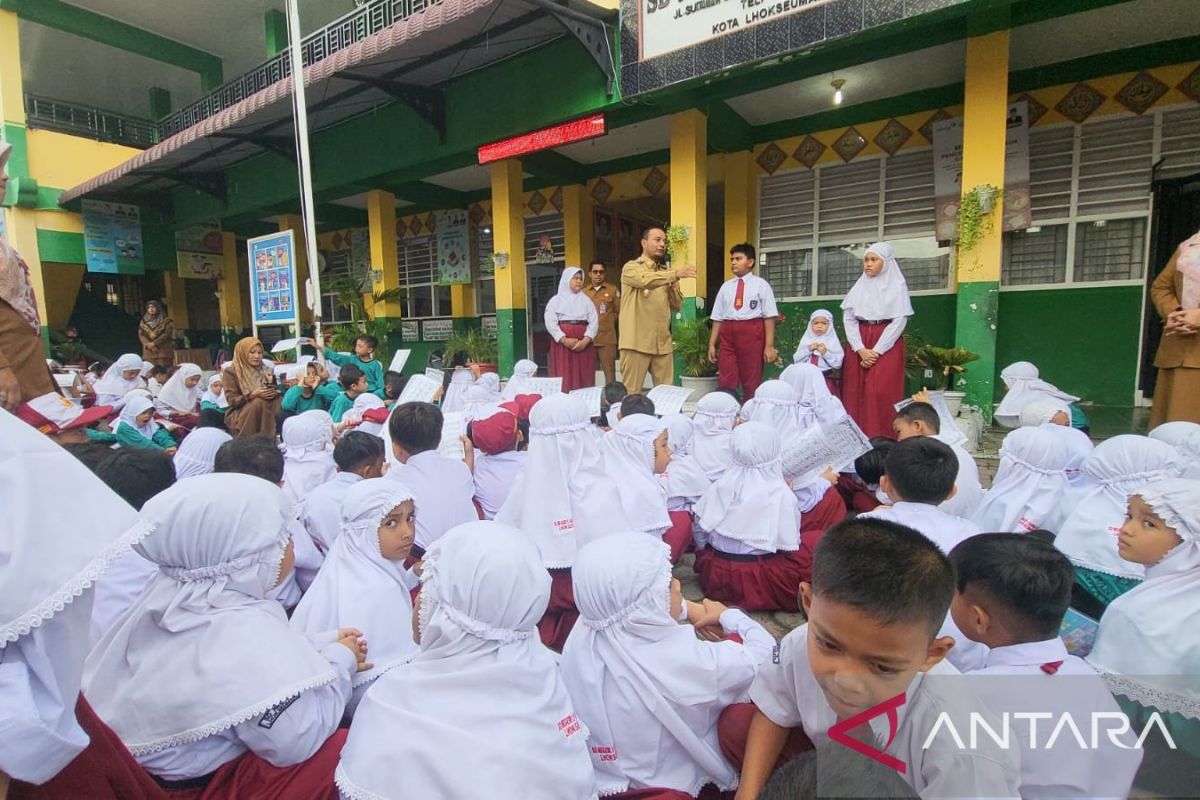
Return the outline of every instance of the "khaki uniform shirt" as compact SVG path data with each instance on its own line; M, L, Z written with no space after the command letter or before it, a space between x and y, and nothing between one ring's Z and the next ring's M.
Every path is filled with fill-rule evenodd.
M1181 367L1195 368L1200 366L1200 333L1189 335L1173 334L1169 336L1165 335L1161 338L1154 362L1155 368L1166 369ZM1155 278L1150 291L1151 298L1160 316L1164 321L1170 313L1180 308L1180 299L1183 293L1183 274L1178 272L1176 265L1178 256L1177 252L1172 257L1166 268Z
M598 346L616 345L616 324L620 309L620 298L616 285L606 282L598 287L588 283L583 290L596 306L599 322L598 330L593 343Z
M619 348L654 355L669 354L673 352L670 324L672 313L682 307L682 296L676 271L643 256L624 264L621 279L624 311L619 338Z

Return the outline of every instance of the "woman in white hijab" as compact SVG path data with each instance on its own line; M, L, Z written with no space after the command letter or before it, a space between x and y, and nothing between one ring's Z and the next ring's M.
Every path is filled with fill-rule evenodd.
M1095 644L1086 660L1102 674L1115 694L1138 705L1132 716L1135 730L1142 728L1151 712L1159 711L1182 752L1171 752L1163 765L1174 765L1174 775L1157 775L1150 778L1175 778L1175 787L1147 787L1166 796L1194 796L1195 767L1200 758L1200 637L1196 636L1195 623L1200 615L1200 480L1170 479L1149 484L1129 498L1129 515L1121 530L1119 550L1124 557L1145 567L1145 582L1113 601L1101 619Z
M755 397L743 404L739 415L741 420L759 422L773 429L781 439L781 447L785 447L800 436L807 427L815 423L815 417L809 409L802 420L798 396L793 388L787 383L777 379L763 382L755 393Z
M737 787L737 770L722 757L717 735L718 719L724 707L748 700L748 690L760 665L770 658L776 642L763 628L740 611L709 601L703 604L684 601L665 546L635 532L613 534L583 547L573 570L573 583L581 616L564 649L560 670L581 721L587 730L601 796L639 789L673 790L695 797L707 783L727 792ZM719 622L722 629L739 634L743 643L699 641L695 629Z
M543 321L552 340L549 352L549 376L563 378L562 391L566 392L595 385L596 356L592 343L598 330L599 320L595 305L583 291L583 271L577 267L566 267L561 275L557 292L546 304Z
M353 679L354 694L346 710L350 717L371 683L391 668L411 657L417 650L408 621L412 614L412 590L418 586L418 577L403 567L414 541L414 493L398 481L376 478L358 482L347 491L341 508L342 531L291 618L292 628L312 636L338 627L340 620L352 620L369 644L373 668L357 673Z
M333 478L338 469L333 459L332 422L327 412L319 410L311 410L284 420L282 428L282 449L285 457L283 490L290 503L299 505L311 490Z
M231 441L232 437L226 432L216 428L207 427L194 430L183 440L173 458L177 480L213 472L216 452L225 442Z
M548 611L538 627L546 645L560 650L577 616L571 591L570 568L579 547L612 531L629 529L619 489L606 472L603 453L590 420L588 408L576 397L563 393L541 399L530 411L530 440L525 467L496 516L496 521L519 529L533 541L554 581Z
M206 386L207 387L201 398L201 409L209 408L223 412L228 406L228 402L224 395L222 381L220 371L209 377Z
M1006 393L999 405L995 408L994 416L997 422L1005 427L1014 428L1021 424L1021 412L1029 403L1039 400L1055 400L1067 405L1068 423L1072 424L1078 397L1065 393L1057 387L1041 379L1038 368L1030 362L1020 361L1009 365L1001 371L1000 376L1006 388ZM1074 427L1086 427L1082 423Z
M814 424L831 424L846 415L845 407L829 390L826 379L816 367L805 363L790 365L782 371L779 379L791 386L796 393L799 405L799 414L804 429Z
M704 494L694 508L697 526L707 536L708 546L697 553L695 566L705 595L747 610L796 610L801 563L797 556L799 548L800 513L795 496L784 480L780 458L780 436L777 431L759 422L746 422L735 429L731 437L731 463L729 468Z
M870 246L863 256L863 271L842 302L843 325L851 351L843 364L842 399L848 412L868 436L890 436L895 403L904 397L905 348L902 336L908 317L914 314L906 281L889 242L880 242Z
M188 428L193 428L198 420L199 405L202 394L199 385L202 374L200 367L194 364L181 364L176 371L168 380L155 398L155 405L158 413L175 424Z
M724 473L730 462L729 439L737 421L740 405L736 398L727 392L715 391L703 396L697 403L693 419L695 430L693 449L697 462L710 481L715 481Z
M1084 474L1090 483L1089 487L1072 492L1066 503L1067 515L1055 540L1055 546L1070 558L1076 568L1077 596L1072 605L1096 618L1108 604L1138 584L1144 577L1144 567L1121 558L1118 551L1118 534L1126 512L1128 497L1147 485L1178 476L1174 449L1165 443L1134 435L1120 435L1101 442L1084 463Z
M1023 533L1038 529L1057 531L1062 520L1062 505L1064 497L1070 488L1066 471L1072 455L1063 442L1046 426L1018 428L1006 436L1001 446L999 468L991 486L972 518L984 532L1006 532Z
M66 781L73 774L86 782L106 779L95 767L116 767L110 732L103 731L80 689L96 583L112 563L154 530L140 521L135 511L78 461L37 430L0 409L0 504L5 518L0 528L0 663L0 790L7 786L7 778L42 785L57 775ZM80 510L86 509L89 519L81 525ZM99 758L79 757L87 748Z
M97 404L110 406L115 410L119 410L125 404L125 395L132 389L143 389L147 386L141 376L142 360L138 355L129 353L121 356L111 365L94 387L97 397Z
M666 493L658 476L665 471L670 460L670 451L665 423L657 417L645 414L632 414L622 418L602 440L606 472L618 488L629 529L642 531L659 538L672 526L667 510Z
M546 611L551 585L536 549L522 533L502 524L480 521L457 526L433 543L426 554L419 598L419 652L415 657L378 678L359 706L335 778L343 797L355 800L497 797L527 800L589 800L596 797L595 778L588 754L587 731L578 721L552 654L538 642L536 624Z
M366 668L360 632L347 629L327 632L317 644L291 630L282 606L266 596L293 568L288 509L280 489L265 480L243 474L210 474L180 482L146 502L141 516L157 533L133 549L159 568L136 602L91 651L85 666L83 691L143 767L162 781L194 781L210 775L236 797L239 786L270 794L273 781L315 791L325 788L344 737L336 731L351 693L351 679L359 667ZM273 796L286 794L278 785Z
M521 359L514 365L513 374L502 391L502 400L508 401L513 399L519 394L528 393L529 379L535 377L538 369L537 364L533 361L526 359Z

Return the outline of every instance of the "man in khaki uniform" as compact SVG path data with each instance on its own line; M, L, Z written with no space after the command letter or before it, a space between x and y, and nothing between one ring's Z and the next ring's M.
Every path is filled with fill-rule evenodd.
M598 331L593 341L599 366L604 372L606 384L614 381L617 350L617 340L616 325L620 310L620 296L616 285L605 281L606 267L603 261L592 261L589 267L589 282L583 290L596 306L599 322Z
M624 265L621 277L624 310L619 339L620 359L622 379L629 393L642 393L647 372L651 374L654 385L673 384L673 343L670 331L670 321L673 312L682 308L682 294L677 282L682 278L694 278L697 273L694 267L686 266L668 270L664 263L666 252L666 234L663 228L651 227L644 232L641 243L642 256Z

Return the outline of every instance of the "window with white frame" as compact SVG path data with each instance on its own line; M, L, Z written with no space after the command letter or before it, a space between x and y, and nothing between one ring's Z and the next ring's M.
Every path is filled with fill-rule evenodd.
M764 277L771 282L777 295L784 298L837 297L845 295L861 273L863 251L872 243L883 239L893 243L911 291L946 290L949 284L949 249L939 246L934 237L935 210L932 150L925 148L903 152L891 157L865 158L846 164L819 165L815 170L796 169L762 179L760 186L760 246Z
M451 291L449 286L436 285L436 238L427 236L400 240L399 245L399 255L401 285L406 289L405 316L411 318L448 317L452 314Z
M349 250L320 251L319 256L323 263L321 274L322 302L322 314L325 322L338 323L349 323L352 316L350 307L341 303L336 293L327 291L340 281L351 277L351 254Z

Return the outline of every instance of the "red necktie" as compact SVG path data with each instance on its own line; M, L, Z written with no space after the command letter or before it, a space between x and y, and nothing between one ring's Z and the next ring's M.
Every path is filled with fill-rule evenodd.
M743 307L744 297L744 278L738 278L734 302L734 306L735 310L739 310Z
M814 350L810 356L810 364L816 367L819 363L819 354Z
M1048 662L1040 666L1040 669L1047 674L1051 675L1055 675L1064 662L1060 660L1058 661Z

